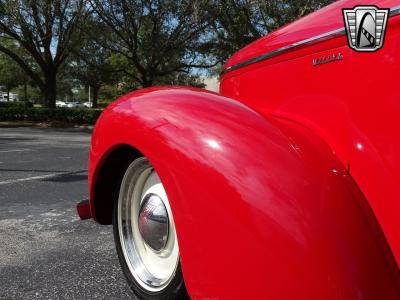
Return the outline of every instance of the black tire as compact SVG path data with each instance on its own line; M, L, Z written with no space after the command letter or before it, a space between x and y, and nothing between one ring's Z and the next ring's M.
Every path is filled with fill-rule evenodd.
M186 290L183 277L180 261L179 262L174 276L166 287L162 290L158 292L151 292L144 289L136 280L132 274L128 266L123 252L118 226L118 202L119 192L122 180L121 177L120 183L114 198L113 215L112 221L113 227L114 239L119 260L121 267L129 285L133 292L139 299L152 300L161 299L159 300L182 299L190 299ZM139 165L149 165L147 159L144 163ZM138 159L143 161L143 157Z

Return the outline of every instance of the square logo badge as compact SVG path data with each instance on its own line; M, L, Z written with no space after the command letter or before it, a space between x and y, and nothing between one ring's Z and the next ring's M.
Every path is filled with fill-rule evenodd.
M356 51L363 52L373 52L383 47L384 40L389 13L390 9L380 9L375 6L357 6L352 9L343 9L343 14L349 47Z

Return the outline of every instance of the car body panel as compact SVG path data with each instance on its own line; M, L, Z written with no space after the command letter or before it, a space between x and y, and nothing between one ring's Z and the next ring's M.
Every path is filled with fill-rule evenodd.
M380 0L376 1L348 0L342 0L325 7L307 16L278 29L270 33L245 47L233 55L226 63L224 67L225 69L258 56L308 39L317 37L336 30L344 28L344 24L342 14L342 8L352 8L358 5L376 5L382 8L392 8L400 5L399 0ZM324 49L328 49L330 44L320 44ZM312 51L308 50L309 54Z
M177 230L185 283L192 299L400 299L400 278L398 262L400 257L399 224L399 150L399 95L393 84L399 73L399 16L389 19L385 46L376 53L357 53L347 47L345 36L337 36L223 74L221 85L221 95L197 89L171 87L145 89L124 96L109 106L96 123L91 145L89 174L91 214L96 219L96 185L98 175L103 165L117 148L130 145L147 157L159 175L169 197ZM361 1L341 1L271 34L241 51L227 63L229 67L263 53L344 25L340 7L352 7ZM339 52L343 54L344 60L313 66L312 60ZM371 1L381 7L394 6L396 1Z
M327 299L353 299L361 295L365 299L375 299L380 295L387 299L397 299L400 295L398 269L380 230L364 199L344 167L325 144L304 127L284 120L270 120L237 101L201 90L177 88L154 88L130 94L111 105L99 120L93 136L90 165L91 205L95 206L94 185L99 168L111 151L121 145L132 145L150 160L165 186L174 215L181 255L181 261L186 285L192 299L259 299L263 298L296 299L322 298Z
M287 118L305 125L324 139L335 152L343 164L349 167L351 173L370 203L384 231L398 262L400 262L400 154L400 126L398 122L400 114L400 96L396 84L400 71L400 15L389 19L385 46L376 53L361 53L353 51L347 46L345 35L326 42L331 43L329 49L315 53L310 50L318 45L302 50L304 55L288 54L296 58L278 62L268 60L230 72L223 77L221 84L221 93L226 96L238 99L264 115L273 115ZM312 63L314 59L342 53L343 60L315 66Z

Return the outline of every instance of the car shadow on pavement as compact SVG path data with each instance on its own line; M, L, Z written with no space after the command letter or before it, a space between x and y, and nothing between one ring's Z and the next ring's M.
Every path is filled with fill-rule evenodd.
M73 182L87 180L88 177L87 174L60 174L62 175L54 176L56 177L42 179L42 181L53 182Z

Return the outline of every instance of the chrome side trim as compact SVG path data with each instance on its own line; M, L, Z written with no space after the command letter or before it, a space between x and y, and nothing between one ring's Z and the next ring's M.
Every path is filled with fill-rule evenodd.
M316 44L320 42L341 36L346 34L345 28L344 27L316 36L303 40L297 42L277 49L250 59L224 69L221 75L223 75L234 70L262 61L272 58L295 49ZM390 9L390 17L400 14L400 6L397 6Z
M395 7L394 7L390 9L390 13L389 16L394 16L400 14L400 5Z
M322 34L314 37L297 42L277 49L267 53L245 61L227 68L223 72L223 74L261 61L272 58L295 49L300 48L304 46L309 46L325 40L340 36L345 34L345 27L339 29Z

